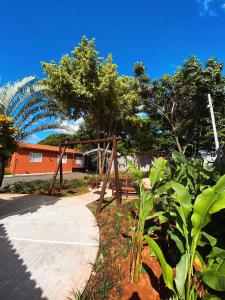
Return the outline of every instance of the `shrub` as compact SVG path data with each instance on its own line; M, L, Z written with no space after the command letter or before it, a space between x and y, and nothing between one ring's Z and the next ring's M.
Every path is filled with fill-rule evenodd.
M48 191L50 187L52 182L51 180L47 181L35 180L37 181L29 182L16 182L16 183L5 186L2 190L3 192L16 193L27 194L44 191ZM88 186L88 181L86 180L82 180L75 179L68 181L69 180L64 180L63 185L63 189L68 189L71 191L73 190L75 193L75 189L78 188ZM57 190L60 186L60 184L59 180L56 180L55 187Z

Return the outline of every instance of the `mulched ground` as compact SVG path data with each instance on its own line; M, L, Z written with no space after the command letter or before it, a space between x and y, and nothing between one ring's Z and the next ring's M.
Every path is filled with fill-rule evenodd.
M105 205L104 209L98 218L98 222L100 230L100 246L98 259L93 269L92 275L83 294L82 299L96 299L100 300L105 299L115 300L120 299L124 300L131 299L139 299L143 300L151 299L153 300L170 299L161 278L161 270L157 258L149 256L150 249L147 245L143 252L143 274L141 274L139 284L137 285L130 283L130 260L131 240L120 233L127 233L130 231L130 227L134 225L134 221L132 217L132 212L134 209L134 200L123 200L123 204L121 207L117 208L114 202L110 203L110 199ZM89 204L89 209L95 214L96 203Z

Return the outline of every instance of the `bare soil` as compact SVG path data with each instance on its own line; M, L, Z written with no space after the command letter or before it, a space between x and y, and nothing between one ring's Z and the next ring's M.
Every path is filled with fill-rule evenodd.
M143 273L142 273L138 284L131 283L130 276L130 265L131 259L130 255L131 245L128 238L124 236L121 232L129 232L134 221L131 216L134 208L134 200L130 200L126 201L123 201L123 205L118 208L114 202L106 201L104 209L98 218L98 222L100 230L100 248L97 262L93 269L92 275L90 279L83 295L87 297L86 299L102 299L119 300L138 299L145 300L149 299L154 300L169 299L169 294L163 282L161 274L161 269L157 259L149 255L151 249L147 246L144 247L143 256ZM95 213L96 203L92 203L89 207L93 213ZM99 263L102 259L103 263Z

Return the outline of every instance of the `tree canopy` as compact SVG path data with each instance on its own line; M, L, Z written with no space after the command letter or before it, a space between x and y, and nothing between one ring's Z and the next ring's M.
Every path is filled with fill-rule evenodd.
M165 74L159 79L154 79L151 83L149 78L145 73L145 69L143 65L139 64L136 69L136 73L139 80L139 89L145 104L144 108L144 112L148 114L152 120L161 121L161 131L170 131L176 144L177 148L180 152L185 153L186 149L194 144L197 147L209 147L210 142L212 145L212 135L207 136L211 139L206 140L207 132L212 132L211 127L210 116L208 108L208 92L212 95L214 102L214 108L218 115L224 112L225 82L224 76L222 75L223 63L219 63L214 57L207 60L204 66L196 57L192 56L183 63L173 75Z
M73 139L73 135L71 134L59 133L55 133L57 134L51 134L42 140L38 142L38 144L54 146L59 146L60 142L64 141L65 140L69 140Z
M161 78L151 80L143 63L139 62L134 65L134 76L118 75L117 66L110 55L105 59L100 57L95 45L95 39L89 40L84 36L79 45L72 51L71 55L63 55L59 63L53 62L42 62L43 69L47 76L42 82L46 87L50 96L54 98L67 112L72 119L85 118L81 133L86 136L97 137L108 136L113 134L120 135L124 141L122 145L130 152L137 150L172 150L176 148L182 153L189 151L197 153L199 149L212 149L213 139L207 96L209 92L213 99L219 136L225 144L224 111L225 107L224 103L225 95L224 89L225 79L222 73L223 69L223 63L218 62L215 57L208 59L204 65L194 56L189 57L173 74L164 74ZM144 115L139 115L141 110Z
M95 130L98 136L105 135L120 134L125 130L127 117L138 113L139 98L135 86L135 78L127 76L119 76L117 69L117 65L113 63L112 56L108 55L107 59L101 58L96 50L94 39L89 40L84 36L81 42L72 52L72 55L63 55L59 63L52 62L50 63L43 62L42 64L44 71L48 77L43 79L43 83L48 87L49 94L59 101L62 105L69 113L72 118L77 119L81 117Z

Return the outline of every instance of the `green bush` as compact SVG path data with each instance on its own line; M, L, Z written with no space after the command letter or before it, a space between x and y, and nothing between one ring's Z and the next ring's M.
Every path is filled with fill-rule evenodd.
M35 180L37 181L29 182L17 182L13 184L7 185L2 189L2 192L16 193L27 194L31 194L37 192L41 192L48 191L50 187L52 182L51 180L47 181ZM63 189L65 190L70 189L68 190L73 190L77 188L88 186L88 181L86 180L82 180L74 179L72 180L64 180L63 185ZM60 186L60 184L59 180L56 180L55 187L57 190Z

